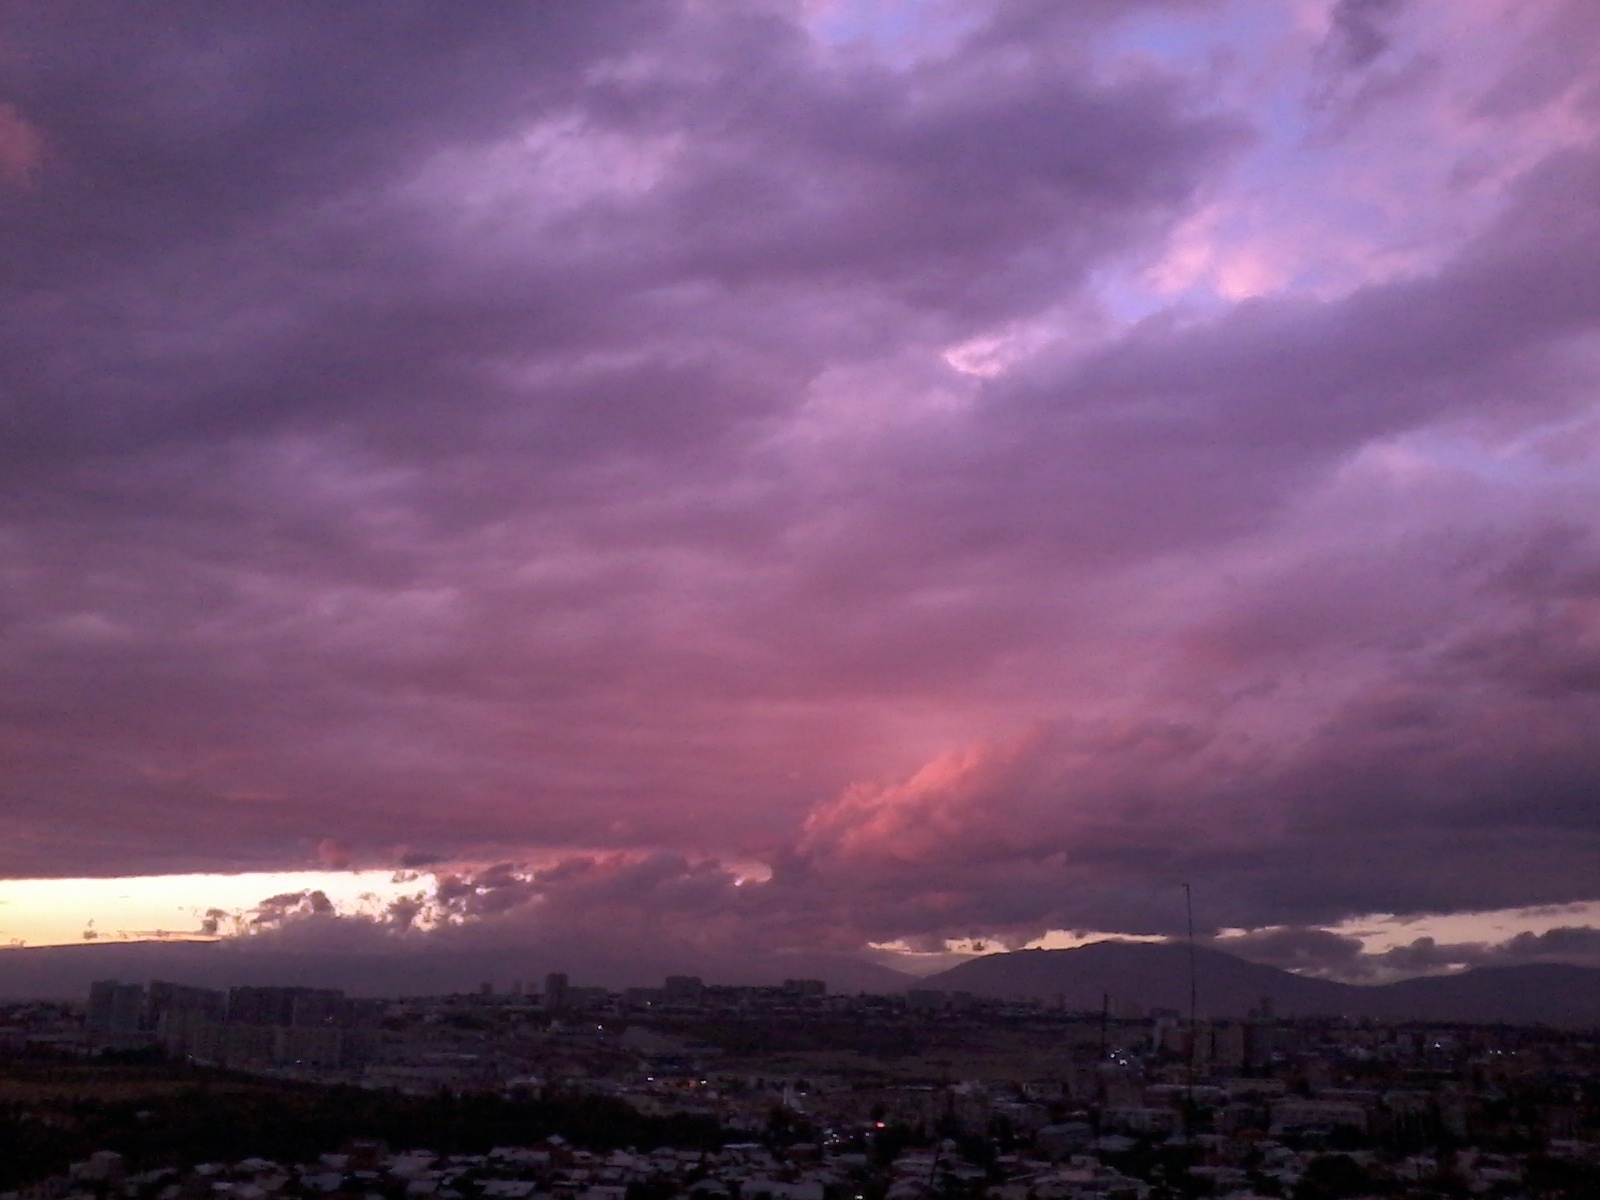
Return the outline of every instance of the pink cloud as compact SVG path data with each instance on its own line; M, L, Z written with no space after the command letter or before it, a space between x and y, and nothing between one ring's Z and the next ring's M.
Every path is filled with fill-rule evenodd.
M0 103L0 180L19 186L28 186L45 159L45 141L41 132L12 104Z

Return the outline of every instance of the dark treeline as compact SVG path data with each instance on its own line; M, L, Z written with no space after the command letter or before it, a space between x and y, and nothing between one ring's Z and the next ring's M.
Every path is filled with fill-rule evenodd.
M628 1147L714 1148L727 1139L716 1122L693 1116L648 1117L616 1099L562 1091L539 1099L491 1094L411 1096L390 1092L262 1080L183 1068L104 1068L102 1097L93 1096L93 1068L50 1068L35 1064L22 1071L0 1067L9 1096L0 1105L0 1192L60 1172L98 1149L118 1151L134 1170L261 1156L288 1163L308 1161L355 1138L378 1138L395 1148L422 1147L442 1153L481 1153L499 1145L527 1145L558 1134L577 1146L598 1150ZM150 1086L125 1096L135 1073ZM62 1095L60 1086L71 1074L73 1096Z

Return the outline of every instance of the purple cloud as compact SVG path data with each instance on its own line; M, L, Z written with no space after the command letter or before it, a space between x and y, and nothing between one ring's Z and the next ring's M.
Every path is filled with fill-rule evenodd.
M69 4L13 11L0 26L0 210L9 268L0 287L0 873L11 877L364 865L436 868L441 884L360 935L410 937L437 915L541 944L673 945L719 959L753 938L806 953L977 936L1020 942L1053 928L1170 934L1176 882L1200 886L1207 927L1263 930L1260 955L1302 953L1280 934L1368 913L1442 912L1596 900L1600 631L1595 332L1600 320L1600 54L1587 6L1548 2L1513 16L1342 0L1309 32L1272 5L983 5L899 36L780 1L730 9L612 1L562 9L284 6L229 15L175 3L163 18ZM1331 133L1310 99L1332 69L1364 80ZM310 898L265 905L261 932L333 927ZM1304 955L1333 969L1348 946L1308 932ZM1383 85L1389 62L1431 64Z

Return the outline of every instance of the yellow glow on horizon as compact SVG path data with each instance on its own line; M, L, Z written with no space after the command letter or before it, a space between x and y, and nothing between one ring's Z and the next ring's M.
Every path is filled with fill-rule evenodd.
M1071 949L1105 940L1114 940L1128 942L1164 942L1167 938L1157 935L1141 935L1088 931L1053 930L1027 944L1024 949Z
M201 874L105 878L0 880L0 946L40 946L151 940L196 940L208 937L201 926L209 909L233 915L245 914L269 898L287 893L322 891L339 914L377 914L396 898L433 888L429 875L400 877L390 870L346 870Z
M1380 954L1392 948L1407 946L1419 938L1432 938L1437 944L1501 944L1522 933L1538 935L1562 926L1600 927L1600 901L1572 904L1406 917L1389 914L1369 914L1323 928L1334 933L1360 939L1367 954ZM890 956L885 963L912 974L930 973L974 957L1004 952L1008 948L1003 939L977 936L947 940L941 950L919 950L900 940L871 943L870 948ZM1073 949L1099 941L1162 942L1166 937L1095 931L1076 931L1056 929L1026 943L1020 949ZM1223 929L1220 948L1227 950L1226 939L1250 932L1242 929Z
M159 940L200 940L210 937L201 925L210 909L240 920L272 896L321 891L340 916L379 916L398 898L435 891L435 872L399 872L384 870L319 870L101 878L0 880L0 947L74 945ZM1376 954L1429 936L1439 943L1502 943L1521 933L1538 935L1561 926L1600 927L1600 901L1576 904L1409 917L1373 913L1327 927L1331 932L1359 938L1366 952ZM948 940L940 951L920 951L903 941L874 942L871 948L886 953L888 962L915 975L934 971L971 957L1005 950L1004 942L986 936ZM1165 939L1096 931L1053 930L1026 943L1027 949L1067 949L1106 939L1155 942ZM770 873L753 864L740 872L740 883L760 884Z
M1375 914L1353 919L1329 927L1334 933L1360 938L1367 953L1380 953L1391 948L1408 945L1420 938L1428 937L1441 944L1477 943L1498 944L1524 932L1537 935L1562 926L1583 926L1600 927L1600 900L1574 904L1448 914L1438 914L1404 918L1388 914Z

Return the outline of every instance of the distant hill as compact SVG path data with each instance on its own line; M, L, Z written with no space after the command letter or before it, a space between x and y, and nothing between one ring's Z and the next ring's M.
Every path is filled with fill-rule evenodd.
M1415 978L1380 987L1359 989L1369 1002L1365 1015L1395 1018L1414 1012L1431 1019L1479 1023L1543 1023L1555 1026L1584 1027L1600 1026L1600 969L1553 963L1534 963L1515 966L1483 967L1456 975Z
M119 942L48 947L0 948L0 999L83 999L92 980L110 978L143 983L153 978L206 987L273 984L339 988L358 996L428 995L477 990L480 981L493 981L501 991L515 978L537 991L546 971L567 970L574 985L659 986L667 973L693 973L714 984L779 984L786 978L822 978L834 993L903 991L912 978L876 963L835 955L769 955L732 962L682 962L666 957L658 962L553 959L511 949L429 950L380 953L293 952L227 940L216 942Z
M1061 998L1069 1009L1099 1010L1104 995L1145 1008L1168 1008L1187 1013L1189 1002L1189 949L1180 944L1104 941L1069 950L1030 950L982 956L925 979L921 986L964 991L991 997ZM1204 1015L1242 1015L1268 997L1280 1013L1333 1014L1343 1011L1351 986L1298 976L1209 948L1195 947L1196 977L1199 1008Z
M1360 986L1299 976L1209 948L1195 948L1198 1007L1203 1016L1240 1017L1269 997L1278 1015L1341 1015L1426 1020L1600 1026L1600 970L1556 964L1482 968L1455 975L1413 979L1381 986ZM1186 1012L1189 1004L1188 948L1181 944L1104 941L1069 950L1033 950L982 956L927 978L917 986L995 997L1061 998L1069 1009L1097 1010L1108 993L1113 1000Z

